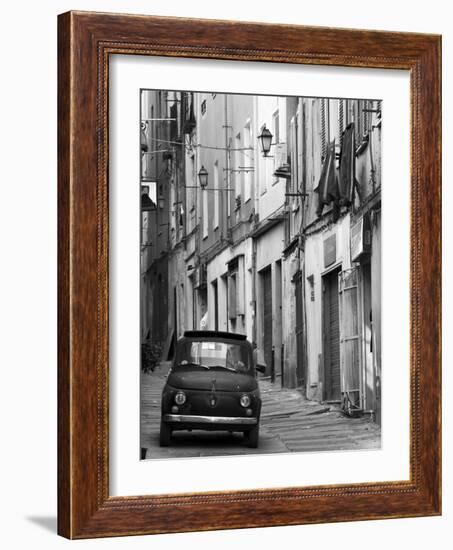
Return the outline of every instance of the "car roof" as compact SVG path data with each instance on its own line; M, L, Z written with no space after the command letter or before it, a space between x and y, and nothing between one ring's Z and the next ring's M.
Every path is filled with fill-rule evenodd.
M212 338L243 341L247 340L247 336L243 334L240 334L223 331L199 330L195 331L184 331L184 338Z

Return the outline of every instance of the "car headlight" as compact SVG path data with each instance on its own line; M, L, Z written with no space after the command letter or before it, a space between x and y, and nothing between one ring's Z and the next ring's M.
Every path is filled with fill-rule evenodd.
M249 395L248 395L245 394L240 397L240 405L245 408L250 406L251 400Z
M183 405L186 401L186 396L184 392L180 391L175 396L175 401L177 405Z

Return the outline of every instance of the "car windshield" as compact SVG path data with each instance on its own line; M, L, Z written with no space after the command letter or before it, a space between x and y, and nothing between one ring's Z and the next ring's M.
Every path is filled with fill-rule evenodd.
M243 344L222 342L218 341L187 341L178 345L177 357L176 364L178 367L189 366L212 369L218 368L238 372L248 372L250 369L250 361L247 347Z

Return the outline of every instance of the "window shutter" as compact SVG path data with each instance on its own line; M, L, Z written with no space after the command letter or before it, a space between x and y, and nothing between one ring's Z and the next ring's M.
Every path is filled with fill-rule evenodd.
M244 265L244 256L240 256L238 259L238 270L236 276L236 315L245 315L245 308L244 291L245 287L244 272L245 272Z
M363 131L364 136L368 135L368 134L370 130L370 123L371 117L369 111L369 110L372 106L370 101L364 100L363 103L364 126L364 133Z
M321 149L322 161L324 161L326 157L327 151L327 134L326 111L326 100L321 98Z
M375 103L377 103L377 107L376 107L378 111L377 117L380 118L382 118L382 100L379 100Z
M361 144L363 140L364 132L363 115L362 111L363 107L361 99L354 102L354 116L355 138L355 149L357 149Z
M245 167L251 170L244 170L244 203L252 197L252 193L254 162L254 151L251 145L252 143L252 133L251 122L247 122L244 128L243 137L243 144L244 150L242 153L243 163Z
M236 319L237 313L236 309L237 305L236 298L237 294L236 287L236 273L228 276L228 316L230 320Z
M297 151L298 179L296 191L300 191L305 192L305 187L304 178L305 178L303 162L304 156L304 149L305 145L304 138L304 127L305 123L304 106L302 102L299 102L299 109L296 117L297 123L297 140L298 144Z
M290 123L290 144L291 166L291 191L294 192L298 189L298 166L297 143L297 126L296 117L292 116Z
M361 367L359 310L358 301L358 268L354 267L343 271L339 273L339 301L340 323L340 361L341 383L342 400L343 406L346 412L350 413L361 409Z
M338 123L339 129L338 133L339 137L340 146L340 150L343 144L343 132L345 128L344 105L344 100L339 100Z
M178 112L177 103L175 102L170 108L170 141L176 141L178 138Z

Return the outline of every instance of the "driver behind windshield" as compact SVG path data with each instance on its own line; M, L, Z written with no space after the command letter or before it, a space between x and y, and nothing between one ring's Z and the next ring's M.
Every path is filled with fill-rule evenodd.
M242 359L242 355L240 346L236 345L227 345L226 363L226 367L232 369L236 371L243 372L247 371L247 368L245 364Z

